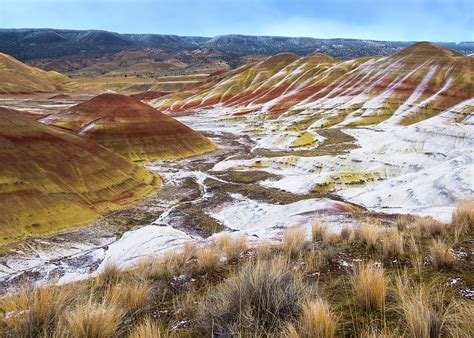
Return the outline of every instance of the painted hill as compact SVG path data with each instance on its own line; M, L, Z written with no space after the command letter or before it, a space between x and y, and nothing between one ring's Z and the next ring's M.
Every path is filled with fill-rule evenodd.
M264 114L271 114L273 118L283 113L297 113L310 129L332 126L352 126L384 123L408 125L428 118L457 105L474 96L474 65L473 58L427 42L421 42L388 57L379 57L361 58L343 62L319 54L300 58L286 56L286 62L275 62L285 57L280 54L260 63L243 67L225 77L212 87L199 92L191 91L177 95L169 95L152 101L152 105L163 111L179 112L199 108L208 108L218 104L245 112L260 112Z
M44 118L42 122L60 127L96 142L134 161L145 161L161 159L174 159L201 154L215 149L214 144L201 134L196 132L172 118L161 113L149 106L131 97L115 94L102 94L87 101L72 107L62 112Z
M42 234L74 226L93 220L100 214L117 208L125 204L136 200L160 187L161 179L152 173L103 147L89 141L35 121L26 114L0 107L0 243L14 240L26 235Z
M17 93L51 92L55 92L60 90L64 90L71 82L69 78L55 71L46 71L33 67L29 66L10 56L2 53L0 53L0 93L8 94Z

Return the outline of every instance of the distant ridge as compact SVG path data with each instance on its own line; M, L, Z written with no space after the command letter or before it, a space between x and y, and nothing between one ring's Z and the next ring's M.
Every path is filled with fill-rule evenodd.
M302 56L318 51L340 59L348 59L365 56L382 55L389 55L414 43L412 42L382 41L350 39L320 39L304 37L260 36L234 35L222 35L214 37L200 37L154 34L122 34L98 30L87 30L83 31L39 28L40 29L0 29L0 51L11 55L23 61L40 58L57 58L65 56L76 55L91 57L99 57L124 50L138 48L156 48L181 51L205 48L225 53L228 60L238 56L259 54L272 55L282 52L292 52ZM440 42L442 46L456 50L466 55L474 52L474 42Z

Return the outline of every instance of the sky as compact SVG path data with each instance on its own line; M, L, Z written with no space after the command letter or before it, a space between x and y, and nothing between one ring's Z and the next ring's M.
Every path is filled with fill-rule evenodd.
M205 36L232 34L290 36L299 36L321 38L352 38L399 41L470 41L474 40L474 1L470 0L288 0L77 0L0 0L0 28L51 28L74 29L97 29L125 33L148 33Z

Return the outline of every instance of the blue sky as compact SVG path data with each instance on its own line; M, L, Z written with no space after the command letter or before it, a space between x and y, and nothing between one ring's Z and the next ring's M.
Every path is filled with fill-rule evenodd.
M406 40L459 41L474 40L473 33L474 22L473 13L473 1L465 0L285 0L129 0L0 0L0 28L37 28L100 29L126 33L154 33L201 36L212 36L224 34L274 35L287 36L306 36L320 38L357 38L387 40Z

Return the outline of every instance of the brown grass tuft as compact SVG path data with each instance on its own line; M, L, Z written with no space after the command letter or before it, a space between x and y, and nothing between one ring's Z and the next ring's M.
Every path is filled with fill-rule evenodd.
M293 274L285 258L279 257L272 260L258 260L249 262L236 274L215 287L210 289L199 306L198 313L198 323L205 332L214 332L214 334L235 334L240 330L250 330L253 335L258 335L269 330L281 327L284 322L298 314L302 305L307 298L309 291L299 276Z
M306 230L302 227L295 227L288 229L284 232L283 239L283 244L287 253L291 257L295 257L299 256L302 252L306 244Z
M380 310L384 308L387 288L387 280L383 269L374 267L373 264L361 264L357 270L354 273L352 277L352 282L355 299L358 305L362 308L368 310Z
M433 266L437 269L449 268L453 266L455 262L455 258L451 248L442 240L433 240L429 248L430 252L433 262Z
M322 241L327 231L327 229L325 225L317 223L316 223L312 225L312 240L315 241Z
M132 330L128 338L166 338L171 336L166 330L151 318L146 318L140 323L135 327Z
M65 320L66 326L66 330L70 336L81 338L97 338L112 337L116 335L123 317L123 312L118 306L112 303L104 303L100 304L89 301L89 302L78 306L68 314Z
M340 235L342 240L346 242L348 242L350 240L352 233L352 232L351 228L347 226L343 226L341 229L341 231Z
M26 337L41 336L53 329L63 310L69 305L69 301L73 298L73 295L55 286L40 288L23 288L17 294L0 299L0 309L9 315L2 318L0 326L5 326L5 331L16 337Z
M474 226L474 201L465 201L459 203L453 213L452 222L452 226L457 234L463 234L468 232L472 230Z
M196 254L197 260L196 264L196 268L198 273L210 273L216 271L220 269L221 265L220 257L215 247L210 246L199 249Z
M438 337L440 333L440 328L441 322L432 307L428 294L421 285L415 288L408 287L406 282L399 277L396 284L399 301L399 307L407 326L410 337L420 338L431 337Z
M419 237L424 238L436 237L440 236L445 232L446 228L446 224L437 221L430 217L418 217L415 221L415 229L416 233Z
M379 236L379 232L376 228L372 226L367 224L362 224L364 225L359 225L355 230L355 235L356 239L362 243L367 249L371 250L375 250L377 247L378 240Z
M105 286L109 286L117 282L119 279L121 275L121 271L119 267L116 264L112 263L107 263L104 267L102 271L97 277L97 281L103 285Z
M328 304L319 298L318 300L308 301L303 307L302 314L300 318L301 336L303 337L326 338L330 338L334 337L336 329L337 319L330 309Z
M122 283L114 285L108 292L106 298L108 302L120 305L129 315L133 315L137 313L142 312L147 310L149 305L152 291L151 286L147 282L141 283L134 282L132 283Z
M239 258L241 253L245 252L247 249L247 245L245 236L234 237L226 234L220 236L217 240L217 246L221 251L225 253L226 259L230 261L233 261Z
M392 257L398 257L404 254L404 240L403 236L398 229L391 229L388 233L384 234L383 247L383 253L386 258Z

